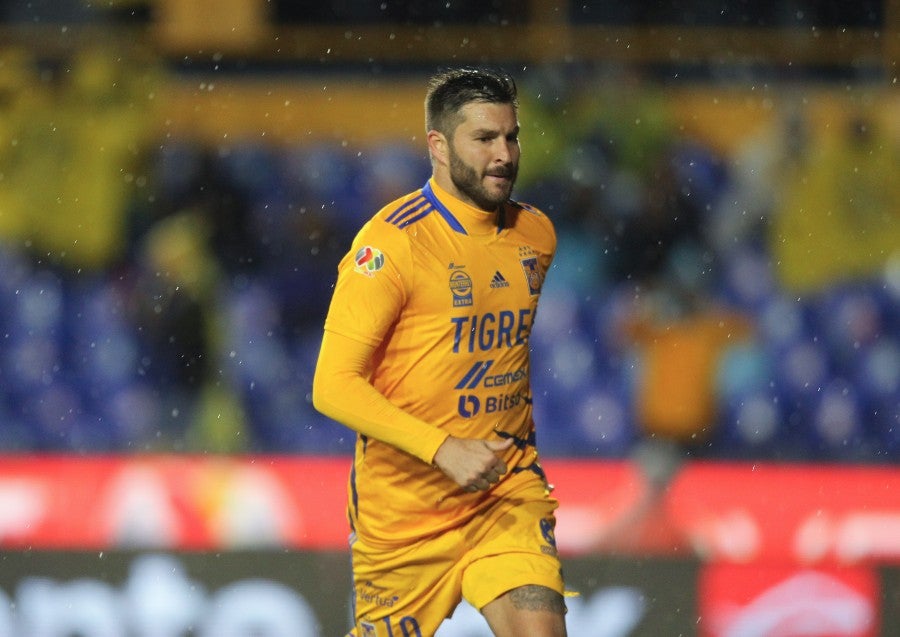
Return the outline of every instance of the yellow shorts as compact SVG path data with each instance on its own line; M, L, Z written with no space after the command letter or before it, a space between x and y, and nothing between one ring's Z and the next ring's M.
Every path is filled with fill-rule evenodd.
M400 547L387 549L368 546L358 537L351 545L355 594L356 629L349 634L359 637L421 637L434 635L443 620L449 617L463 598L479 610L510 589L525 585L542 585L563 594L564 586L554 538L556 500L549 496L542 480L536 477L526 479L509 494L462 527Z

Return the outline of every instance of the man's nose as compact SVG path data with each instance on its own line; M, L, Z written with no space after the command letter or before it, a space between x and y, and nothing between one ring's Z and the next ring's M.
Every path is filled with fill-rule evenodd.
M494 156L495 161L505 164L510 163L513 153L510 142L500 139L495 146L494 152Z

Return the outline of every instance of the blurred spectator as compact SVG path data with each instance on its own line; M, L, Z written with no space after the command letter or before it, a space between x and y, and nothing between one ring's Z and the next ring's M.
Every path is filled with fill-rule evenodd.
M638 423L646 437L672 441L688 450L700 449L712 436L718 420L716 387L718 366L725 350L749 337L753 330L750 318L716 305L698 290L670 284L665 289L661 288L638 300L635 313L622 325L623 338L637 348L639 369L637 378L636 401Z
M700 283L699 268L692 274L660 281L646 294L636 297L631 313L621 317L618 327L621 348L634 348L636 364L634 396L638 439L629 452L639 473L639 494L632 506L620 512L606 534L598 539L596 548L606 550L627 548L639 541L671 550L685 547L687 540L673 531L676 527L667 518L664 495L688 456L704 454L719 425L718 369L727 351L749 338L754 329L750 318L714 304Z
M133 241L167 217L189 211L203 229L198 235L224 275L234 277L251 273L258 268L262 252L255 230L252 225L251 202L247 192L239 186L241 175L228 174L221 156L215 149L202 147L181 167L188 172L177 176L178 183L157 183L162 199L152 207L146 207L131 219ZM165 159L158 155L150 159L158 164Z
M225 275L232 279L257 271L261 257L261 249L252 227L250 201L245 192L237 185L239 177L225 172L219 159L211 151L202 154L198 172L181 200L176 202L177 209L190 209L200 216L209 233L208 240L211 251Z
M133 319L141 344L141 372L161 391L160 402L169 403L166 410L175 418L188 420L192 417L193 399L206 380L211 363L209 312L215 307L215 290L219 275L218 266L206 246L208 228L198 213L187 211L158 222L144 237L137 254L130 298Z
M812 291L844 281L875 276L900 246L900 225L897 221L897 212L900 208L900 182L894 175L895 166L900 165L900 148L888 137L880 134L878 121L870 115L861 112L848 116L833 139L822 136L806 156L802 174L783 185L785 196L778 210L769 240L772 253L778 263L782 284L791 290Z
M137 51L123 54L98 45L81 48L57 66L31 76L30 62L15 54L7 58L8 82L16 83L14 97L7 105L10 111L0 169L0 200L9 205L1 216L0 227L8 239L32 245L39 254L72 270L82 267L94 270L108 267L124 248L123 232L125 207L135 181L136 149L143 147L153 127L153 93L157 76L155 62Z
M140 344L140 376L152 385L163 417L159 431L159 444L177 449L187 446L207 449L234 450L244 445L238 437L242 425L240 408L230 400L230 393L219 374L221 349L217 340L222 270L211 249L209 219L203 212L189 208L161 220L148 231L137 248L133 270L124 280L128 286L130 316ZM218 412L210 417L208 408Z
M730 158L729 169L730 179L710 218L710 236L719 253L727 253L740 246L764 245L770 232L773 212L780 208L785 184L802 178L802 170L811 147L811 133L807 112L790 97L773 118L773 124L749 133Z
M705 213L710 195L704 196L699 189L680 173L680 147L675 146L658 158L644 185L646 193L634 215L625 219L616 240L616 249L612 274L614 281L622 282L627 281L641 289L651 288L678 265L673 261L682 253L689 250L701 257L705 268L712 268L713 254L705 233Z

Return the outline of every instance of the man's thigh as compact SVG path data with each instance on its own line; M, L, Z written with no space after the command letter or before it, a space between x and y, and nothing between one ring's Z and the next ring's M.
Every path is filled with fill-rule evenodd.
M519 637L526 634L536 637L566 637L565 615L566 611L564 597L558 592L544 586L534 585L526 585L511 590L486 605L482 611L496 637Z
M525 478L515 489L475 516L466 526L401 547L387 549L368 546L359 538L351 545L355 594L355 616L358 637L404 637L408 635L433 635L464 597L479 610L508 591L526 585L542 586L562 594L564 589L554 534L556 501L548 496L542 482Z
M524 586L540 586L564 595L564 584L555 539L555 511L558 502L548 496L542 484L535 481L511 494L499 505L482 516L476 529L477 535L470 538L472 548L467 554L462 586L463 597L479 610L508 591Z
M352 546L356 634L360 637L397 637L433 635L441 624L453 611L462 599L461 590L462 573L459 550L459 536L455 531L404 547L392 549L373 549L357 539Z

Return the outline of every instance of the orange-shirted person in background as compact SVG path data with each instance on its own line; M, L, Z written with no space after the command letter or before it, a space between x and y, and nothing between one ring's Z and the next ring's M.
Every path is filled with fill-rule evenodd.
M536 451L530 384L529 338L543 281L557 247L553 223L538 209L510 200L520 158L517 94L514 81L505 73L482 68L464 68L441 72L430 80L425 102L427 143L434 174L423 187L383 207L360 231L339 267L314 381L313 398L316 409L358 432L348 490L355 624L351 636L433 635L463 598L480 610L497 637L565 636L564 587L554 534L556 508Z
M639 473L639 496L629 496L630 504L620 511L611 513L611 522L595 543L595 550L629 551L638 546L655 546L665 550L690 550L690 544L681 534L676 523L670 519L665 494L687 457L710 441L718 420L718 372L722 358L728 349L752 338L754 326L747 316L713 303L699 289L662 277L636 298L634 308L616 324L620 347L633 350L636 362L633 409L641 438L632 450L632 458Z
M645 435L668 439L689 447L702 445L712 434L717 416L717 370L722 356L728 347L742 342L749 337L752 327L750 321L739 313L712 305L695 303L681 314L674 316L648 311L637 313L624 327L624 334L637 347L640 358L635 407L638 423Z

